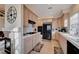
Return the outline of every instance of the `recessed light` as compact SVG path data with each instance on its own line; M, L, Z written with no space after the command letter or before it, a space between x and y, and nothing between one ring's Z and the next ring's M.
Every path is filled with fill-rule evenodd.
M52 9L52 7L48 7L48 9Z
M40 19L39 17L38 19Z

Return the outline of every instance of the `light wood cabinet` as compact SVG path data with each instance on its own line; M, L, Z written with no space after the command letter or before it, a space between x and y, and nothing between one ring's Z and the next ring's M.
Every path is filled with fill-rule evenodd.
M1 31L3 27L4 29L4 17L0 17L0 29Z
M42 37L40 33L36 33L36 34L29 35L24 37L24 54L29 53L38 43L42 41Z
M25 7L24 8L24 19L23 23L25 27L28 25L29 14L29 10Z
M67 41L60 33L56 32L56 39L58 40L61 47L65 55L67 52Z
M24 39L24 52L25 54L30 52L33 48L32 47L32 37L28 38L30 37L28 37Z
M37 32L37 24L38 26L37 22L38 16L35 14L29 9L25 6L24 7L24 13L23 17L24 15L23 26L24 28L23 29L24 33L28 32L26 31L29 25L28 20L34 21L36 24L33 25L33 30L34 28L33 32L34 30L35 32L35 28Z
M23 11L24 15L24 20L23 21L24 27L27 27L28 25L28 20L33 20L31 21L37 22L38 16L35 14L29 9L25 6L24 7L24 13Z
M29 10L28 14L29 13L28 17L29 15L29 20L33 20L33 15L31 11Z

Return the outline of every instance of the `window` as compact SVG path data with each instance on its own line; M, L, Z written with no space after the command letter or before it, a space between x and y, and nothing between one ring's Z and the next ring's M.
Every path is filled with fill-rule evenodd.
M70 34L75 35L79 35L79 13L78 13L74 14L74 15L70 17Z

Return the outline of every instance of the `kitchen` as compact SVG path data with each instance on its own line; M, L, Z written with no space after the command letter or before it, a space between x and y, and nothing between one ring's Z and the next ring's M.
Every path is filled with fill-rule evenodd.
M39 42L41 42L41 45L43 45L43 47L42 48L38 48L34 46L38 44L35 44L33 43L33 44L30 44L32 41L30 43L27 41L29 43L29 45L27 44L26 45L24 44L25 46L24 46L25 48L24 49L27 49L23 51L26 51L26 52L31 54L32 53L32 54L51 54L52 53L52 54L78 54L79 53L79 48L78 47L79 45L78 44L79 42L78 41L79 39L78 39L78 36L79 34L78 33L79 31L78 31L78 24L79 24L78 16L79 17L79 8L78 7L79 7L79 5L71 4L70 5L63 5L63 4L60 4L59 6L57 4L54 5L54 4L45 4L44 6L43 4L34 4L34 5L30 4L29 5L24 5L25 7L24 7L27 10L24 12L25 14L24 15L26 15L24 19L24 28L29 28L27 27L28 25L25 24L29 24L28 20L31 20L35 22L35 24L33 24L33 26L36 26L32 28L36 28L36 31L33 31L33 32L36 32L36 35L38 35L38 37L35 37L34 36L32 37L32 35L35 35L35 34L32 34L32 35L28 35L26 37L28 37L29 36L30 40L28 39L29 41L34 38L33 37L35 38L38 39L37 41ZM50 46L50 47L44 47L45 45L47 45L47 41L49 42L49 41L52 41L50 43L52 44L52 46L48 45L48 46ZM45 24L47 25L47 24L51 24L51 26L48 26L45 28L44 26ZM35 19L34 16L36 16L36 15L40 15L40 17L37 16ZM59 10L56 10L58 8L62 9L60 11ZM46 28L50 31L46 32L47 31ZM40 32L39 36L37 33ZM59 12L56 13L56 11L59 11ZM24 39L24 43L26 40ZM32 49L29 51L30 48ZM40 39L37 38L40 37ZM30 52L27 52L27 50ZM37 51L40 50L40 52ZM32 46L31 48L30 45ZM30 13L29 11L31 11ZM51 16L52 14L53 16ZM55 43L54 41L56 41ZM34 45L33 47L32 45ZM52 51L50 51L51 49ZM46 44L43 43L46 43ZM39 46L40 44L38 45ZM52 48L49 48L52 47ZM53 9L55 9L53 10ZM36 12L38 12L36 13ZM74 25L72 26L72 25ZM24 29L24 30L26 30ZM24 32L24 33L26 33ZM49 33L51 33L49 34ZM39 40L41 40L39 41ZM57 45L57 44L59 44ZM26 46L26 45L28 45ZM26 12L26 13L25 13ZM54 13L55 13L55 14ZM43 28L44 27L44 28ZM45 28L45 29L44 28ZM26 31L27 32L27 31ZM27 39L27 38L26 38ZM52 43L51 43L52 42ZM57 44L56 43L57 43ZM28 47L29 46L29 47ZM40 46L41 47L41 46ZM36 48L36 49L35 48ZM40 50L41 49L41 50ZM33 51L32 50L33 50ZM42 51L42 52L41 52Z
M0 47L1 54L79 54L79 40L78 42L79 38L79 26L78 28L79 24L79 4L9 4L3 5L4 4L0 5L0 10L4 12L0 12L0 31L4 31L3 32L5 36L4 39L6 36L9 40L10 38L9 44L4 44L6 42L0 40ZM5 48L6 47L3 47L8 45L9 47L8 49L11 51L8 53L4 53L6 52L1 51L2 49L7 50L3 48ZM1 46L3 43L4 45L4 46L3 45L1 49ZM0 34L2 35L1 32ZM5 40L7 40L6 38Z

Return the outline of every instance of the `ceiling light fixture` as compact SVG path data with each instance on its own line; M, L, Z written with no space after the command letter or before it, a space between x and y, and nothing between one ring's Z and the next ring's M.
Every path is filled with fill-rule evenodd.
M48 7L48 9L52 9L52 7Z

